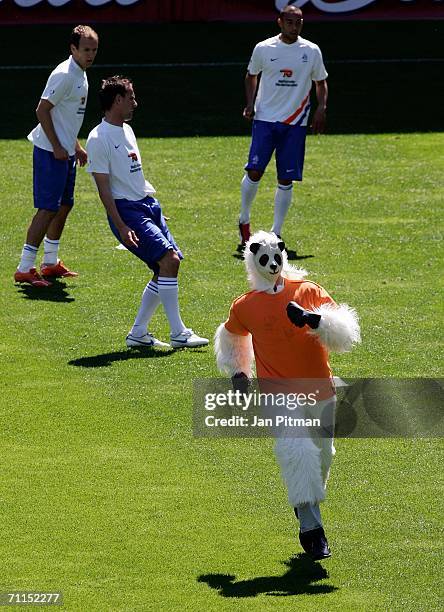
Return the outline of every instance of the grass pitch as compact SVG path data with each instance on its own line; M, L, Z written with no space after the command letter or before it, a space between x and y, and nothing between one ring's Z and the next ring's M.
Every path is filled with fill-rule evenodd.
M441 593L442 442L434 439L377 439L339 440L323 516L334 556L320 566L297 556L296 525L274 460L271 440L195 440L191 434L192 379L217 376L212 349L143 353L127 351L124 342L148 277L142 263L128 253L118 250L87 172L79 170L77 200L63 239L61 257L82 275L46 291L14 286L12 279L31 214L31 147L23 141L0 142L3 331L1 341L2 521L0 590L63 591L66 610L259 610L439 610ZM331 358L336 376L440 377L443 372L439 318L442 313L442 237L441 210L443 163L436 155L444 143L443 134L309 137L304 182L295 186L294 204L284 229L284 240L304 258L299 261L336 299L354 305L362 318L363 344L350 354ZM179 277L184 322L208 338L226 316L232 299L247 289L243 265L234 256L240 180L248 146L248 138L141 139L140 143L146 174L156 187L173 232L186 256ZM253 228L270 228L275 179L270 165L253 210ZM150 328L161 338L167 339L167 322L159 309Z

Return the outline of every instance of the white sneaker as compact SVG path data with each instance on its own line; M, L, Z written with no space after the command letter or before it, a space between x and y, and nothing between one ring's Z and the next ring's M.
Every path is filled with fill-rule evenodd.
M148 332L146 334L140 337L133 336L130 332L126 338L126 343L127 347L170 347L169 344L161 341L156 338Z
M175 336L171 336L170 343L173 348L190 347L195 347L204 346L208 345L209 341L208 339L199 336L194 333L192 329L185 329L179 334Z

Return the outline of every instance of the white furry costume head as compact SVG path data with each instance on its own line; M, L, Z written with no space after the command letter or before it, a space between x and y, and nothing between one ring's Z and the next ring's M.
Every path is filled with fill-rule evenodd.
M295 268L289 264L284 242L273 233L266 232L261 230L252 235L250 239L246 244L244 254L244 259L249 283L252 290L261 291L267 291L274 288L280 276L290 279L297 280L304 278L307 274L306 270Z

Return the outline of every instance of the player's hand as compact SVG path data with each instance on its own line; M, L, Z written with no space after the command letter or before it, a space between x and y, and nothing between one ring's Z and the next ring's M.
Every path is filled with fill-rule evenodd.
M254 116L255 112L254 111L254 106L247 105L244 109L243 112L243 117L248 120L252 120Z
M53 154L55 159L58 160L68 160L69 158L68 151L60 145L59 145L53 148Z
M81 167L85 166L87 162L88 158L87 157L87 153L83 147L78 147L80 148L76 149L75 154L76 160Z
M239 373L234 374L231 379L234 392L239 391L243 394L249 393L249 389L251 385L251 382L245 373L241 372L237 372Z
M314 134L320 134L324 132L326 127L326 111L322 108L318 107L315 112L312 119L312 130Z
M136 234L132 229L127 226L123 226L119 231L122 242L125 246L136 247L137 249L139 240Z
M296 326L300 328L304 327L307 324L310 328L314 329L318 328L321 319L321 315L316 314L305 310L295 302L292 301L287 304L287 315L291 322Z

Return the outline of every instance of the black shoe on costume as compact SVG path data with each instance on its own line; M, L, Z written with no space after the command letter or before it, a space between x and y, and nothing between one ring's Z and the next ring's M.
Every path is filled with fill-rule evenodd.
M331 557L331 552L323 528L321 527L308 531L299 534L299 539L303 549L314 561L325 559Z

